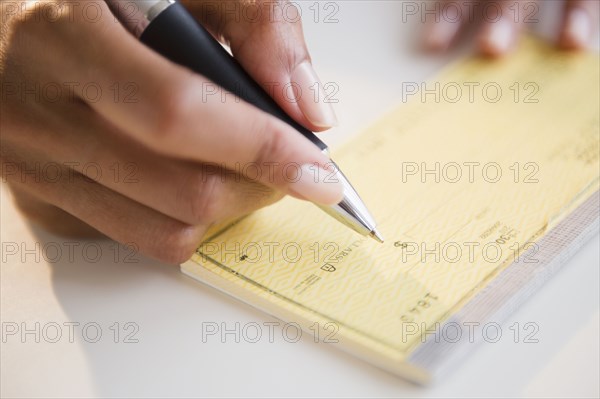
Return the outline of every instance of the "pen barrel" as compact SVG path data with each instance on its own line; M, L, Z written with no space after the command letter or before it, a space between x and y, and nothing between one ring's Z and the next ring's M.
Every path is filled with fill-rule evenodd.
M140 36L140 40L149 47L170 60L183 66L205 77L230 93L289 124L323 151L328 147L312 132L293 120L273 99L240 65L213 37L208 31L198 23L180 3L176 2L169 6L153 19Z

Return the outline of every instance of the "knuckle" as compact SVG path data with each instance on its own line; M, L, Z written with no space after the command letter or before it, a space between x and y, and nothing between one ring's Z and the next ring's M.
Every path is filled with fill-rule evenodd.
M228 29L228 23L227 19L222 16L214 18L210 21L211 27L212 25L213 32L216 38L221 41L229 41L229 37L228 33L230 29Z
M295 2L287 0L261 0L257 1L245 1L239 2L239 14L236 18L229 15L221 17L219 21L214 23L217 34L230 44L235 53L242 51L247 47L247 51L252 51L262 46L266 39L273 44L272 48L278 50L298 47L298 43L303 43L302 24L302 11Z
M283 171L289 166L297 167L298 165L290 160L292 157L292 153L298 146L295 136L290 133L283 124L276 121L269 121L261 132L255 135L261 139L257 143L254 153L253 161L263 169L268 171L268 181L269 185L277 187L287 185L286 177Z
M285 195L283 192L276 190L269 189L266 193L266 194L262 203L261 202L261 206L265 207L274 204L279 201L285 197Z
M286 135L280 123L269 118L260 121L256 121L252 131L257 140L257 147L255 153L254 162L261 166L284 158L287 151L288 144Z
M205 171L203 167L202 173L194 173L192 177L182 189L179 201L182 205L182 209L185 209L192 224L203 224L207 225L217 220L221 206L220 198L222 193L222 187L219 176L210 172Z
M82 26L90 22L90 18L83 12L67 2L47 1L41 1L37 2L29 2L23 6L19 6L17 2L15 2L17 8L11 9L7 13L6 19L10 21L12 32L21 33L28 35L35 35L38 39L43 37L47 39L49 34L55 33L59 35L67 33L72 34L80 34ZM98 4L99 12L101 17L106 15L106 8L102 5ZM106 18L100 18L102 21ZM41 34L44 36L37 36Z
M251 182L245 182L246 185L243 191L241 192L239 200L244 206L245 213L249 213L259 209L273 204L282 199L285 195L283 192L264 185Z
M200 243L200 234L206 230L200 227L187 225L178 222L174 222L163 229L160 248L156 256L161 261L172 264L179 264L188 260L193 254Z
M301 13L295 2L288 0L271 0L267 1L260 1L259 3L263 10L261 13L261 23L268 25L273 25L273 23L282 23L291 24L295 23L301 19Z
M167 86L161 88L156 96L154 121L150 134L155 140L160 149L165 145L176 144L178 135L184 131L185 127L185 121L191 116L190 112L193 108L193 95L188 85Z

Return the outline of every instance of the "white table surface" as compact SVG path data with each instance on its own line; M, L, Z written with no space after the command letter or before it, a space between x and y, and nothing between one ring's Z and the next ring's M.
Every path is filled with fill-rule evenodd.
M108 242L75 245L29 226L16 211L5 187L1 191L1 238L3 253L0 274L2 329L17 325L33 329L36 322L46 331L37 344L35 335L6 335L1 344L1 397L156 397L165 396L290 397L480 397L546 397L577 396L596 397L600 396L599 307L599 239L595 237L547 284L501 327L505 333L514 322L538 324L537 343L515 343L508 333L495 344L485 343L474 349L472 354L456 371L429 387L415 386L356 359L335 348L335 344L316 343L306 333L298 343L287 342L282 333L283 322L274 328L273 343L265 336L255 344L231 335L202 338L202 328L212 322L233 330L237 324L278 322L276 320L180 274L179 268L136 256L137 263L124 262L125 252L116 253L114 243ZM338 1L337 24L316 23L308 7L313 1L302 3L307 40L322 81L338 83L340 90L336 108L341 125L325 139L335 146L401 101L402 81L422 82L454 57L469 51L468 46L442 58L418 52L419 21L401 22L402 3L397 1ZM543 9L544 31L552 30L559 1ZM138 343L124 343L127 321L140 328L134 336ZM83 337L82 326L99 326L103 332L97 343L85 342L95 337L93 328ZM62 338L53 344L54 323L61 326ZM18 245L19 255L8 255L5 245ZM78 323L70 343L68 322ZM97 248L102 250L99 261L85 261L95 257ZM114 322L121 332L115 344ZM56 247L64 251L56 262ZM73 248L74 259L69 259L68 249Z

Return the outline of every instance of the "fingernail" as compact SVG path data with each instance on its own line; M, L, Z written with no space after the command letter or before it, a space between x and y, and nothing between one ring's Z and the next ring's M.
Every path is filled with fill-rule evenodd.
M331 104L327 103L328 98L323 86L311 64L307 60L296 67L291 76L291 82L298 85L299 89L296 100L305 117L313 124L320 127L332 127L337 125L338 121Z
M491 24L486 43L491 53L496 54L505 54L510 48L514 38L514 23L504 17L499 20Z
M336 170L327 170L315 164L305 164L300 167L298 171L298 175L290 185L291 190L305 199L317 203L324 205L335 205L342 201L344 197L344 188L341 182L337 177Z
M591 23L589 15L583 10L579 8L573 8L568 15L565 28L565 35L573 46L578 47L584 47L589 40L591 28Z
M447 49L457 32L460 26L458 22L453 22L442 19L440 21L431 25L429 32L427 36L426 45L430 48L436 50L443 50Z

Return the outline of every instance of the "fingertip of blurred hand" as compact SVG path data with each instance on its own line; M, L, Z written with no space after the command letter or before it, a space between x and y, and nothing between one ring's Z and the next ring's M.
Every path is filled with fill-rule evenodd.
M450 22L443 20L438 22L430 24L425 36L425 48L431 51L443 51L447 50L457 33L459 28L459 22Z
M560 46L566 49L570 49L575 50L584 48L587 44L590 38L591 32L591 19L588 13L580 8L575 7L571 9L568 13L559 42Z
M491 57L499 57L504 55L510 51L514 44L516 33L516 28L512 22L506 19L501 19L497 21L489 24L482 34L479 41L479 50L483 55Z

